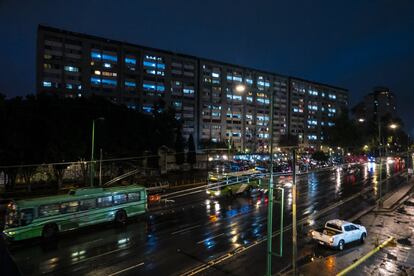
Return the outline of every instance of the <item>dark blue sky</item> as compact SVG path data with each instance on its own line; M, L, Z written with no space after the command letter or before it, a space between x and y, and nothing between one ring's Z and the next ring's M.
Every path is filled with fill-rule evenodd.
M367 1L244 1L154 0L146 1L48 0L36 1L0 0L0 63L1 67L0 92L9 96L24 95L35 92L35 53L37 24L43 24L79 32L86 33L153 47L185 53L299 77L343 87L350 89L351 104L355 103L375 85L389 86L398 95L397 107L411 133L414 134L414 1L407 0L393 1L387 0Z

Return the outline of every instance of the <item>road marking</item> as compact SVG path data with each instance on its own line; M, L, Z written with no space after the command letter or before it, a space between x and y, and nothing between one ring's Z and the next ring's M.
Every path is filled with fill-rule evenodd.
M76 262L72 262L72 264L76 264L80 263L93 259L107 255L113 253L123 250L127 249L125 248L120 248L110 251L97 255L87 258L80 260Z
M205 239L197 242L197 244L200 244L205 242L206 241L211 240L220 236L224 235L224 233L220 233L222 234L219 234L215 236L208 238Z
M108 275L108 276L112 276L117 275L132 269L140 266L144 265L144 262L142 262L138 264L124 269L114 273Z
M179 230L171 233L171 235L173 235L185 232L201 226L202 225L196 225L194 226L193 226Z

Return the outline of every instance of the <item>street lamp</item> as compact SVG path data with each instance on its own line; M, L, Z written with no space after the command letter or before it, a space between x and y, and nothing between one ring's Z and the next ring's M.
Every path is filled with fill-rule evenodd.
M244 84L240 83L241 84L237 84L234 88L235 91L240 94L245 92L246 90L246 86ZM232 141L232 134L233 136L232 130L229 134L228 147L228 154L230 157L230 151L232 147L231 143ZM232 109L231 119L232 129L233 127L233 107ZM242 113L243 115L243 110ZM233 106L233 104L231 105Z
M381 122L379 114L378 117L378 133L379 147L378 147L380 163L379 161L379 198L378 203L379 207L382 207L382 166L381 149L382 145L381 126ZM394 123L392 123L388 125L389 128L394 130L398 128L399 127L398 124Z
M90 184L92 188L94 185L94 176L95 170L94 165L94 150L95 144L95 122L104 120L104 118L103 117L99 117L99 118L92 120L92 128L91 147L91 158L90 177Z

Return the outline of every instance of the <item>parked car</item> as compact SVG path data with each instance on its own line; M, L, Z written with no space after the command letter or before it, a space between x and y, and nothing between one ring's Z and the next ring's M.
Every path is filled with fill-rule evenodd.
M364 242L367 236L367 232L365 227L360 225L349 222L342 220L336 219L327 221L323 229L315 230L311 231L312 238L320 244L324 245L341 250L345 249L344 248L345 244L360 240L359 241L362 243Z

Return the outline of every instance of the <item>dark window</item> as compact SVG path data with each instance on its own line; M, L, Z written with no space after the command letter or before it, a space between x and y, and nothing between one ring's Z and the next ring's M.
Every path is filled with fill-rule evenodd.
M348 232L353 230L351 226L349 225L348 225L344 227L344 230Z
M139 201L140 199L140 193L138 192L134 193L129 193L128 196L128 201L130 202L135 201Z
M92 209L96 208L96 199L94 198L92 199L85 199L80 201L80 203L79 210L82 211L90 209Z
M59 214L60 210L60 204L59 204L55 203L57 204L52 204L40 206L39 209L39 216L42 217L47 216L51 216Z
M118 194L113 196L114 205L121 204L127 202L127 195L125 194Z
M330 223L329 223L325 226L339 231L342 231L341 227L338 226L338 225Z
M64 214L68 213L72 213L78 211L79 203L78 201L73 201L69 202L65 202L60 205L60 213Z
M108 207L112 205L112 196L107 196L105 197L101 197L97 198L97 205L99 208Z
M27 225L31 223L34 217L34 209L32 208L28 208L30 209L22 209L20 212L20 225L23 226Z

